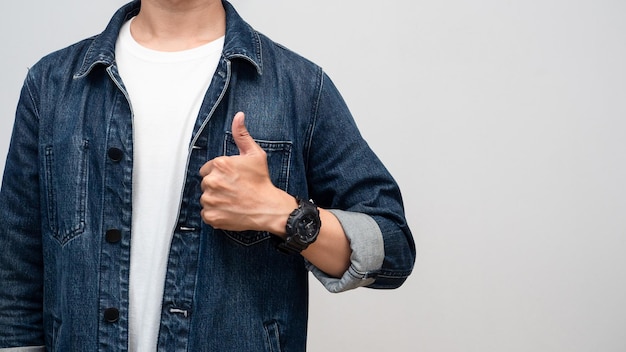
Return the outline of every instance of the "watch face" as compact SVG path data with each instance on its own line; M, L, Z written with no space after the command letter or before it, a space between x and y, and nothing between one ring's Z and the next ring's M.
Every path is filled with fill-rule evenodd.
M307 243L315 238L318 234L320 227L320 223L318 218L309 216L305 216L298 222L298 232L297 230L298 235L303 241Z

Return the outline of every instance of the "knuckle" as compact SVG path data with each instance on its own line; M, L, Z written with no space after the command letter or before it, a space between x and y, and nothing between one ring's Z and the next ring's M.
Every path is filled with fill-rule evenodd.
M213 181L211 176L210 175L206 175L208 176L203 177L201 182L201 186L202 190L210 189L212 185Z
M205 209L201 211L201 215L202 219L205 223L214 227L215 227L218 222L215 212Z
M202 194L200 198L200 202L203 207L209 206L211 203L211 196L205 192L205 193Z
M211 220L209 216L207 211L203 209L201 212L201 217L204 223L211 225Z
M207 192L221 188L223 188L223 179L217 175L215 174L211 174L206 176L202 179L201 186L201 190L202 188L203 192Z
M209 183L208 176L204 176L206 177L203 177L200 183L200 186L203 191L205 191L208 187L209 189Z
M213 160L213 165L216 169L221 170L225 169L228 165L229 161L229 157L225 156L221 156L214 159Z

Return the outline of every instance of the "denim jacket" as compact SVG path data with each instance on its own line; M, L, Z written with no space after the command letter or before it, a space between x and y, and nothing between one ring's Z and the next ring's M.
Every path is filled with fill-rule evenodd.
M347 107L335 87L320 68L256 32L225 2L227 26L223 53L199 113L189 145L186 176L168 261L157 351L274 351L305 351L306 345L309 270L330 290L336 292L361 286L386 289L399 287L411 272L416 255L413 240L405 219L400 192L391 176L361 137ZM128 298L132 204L131 193L133 160L132 107L114 61L115 42L122 23L138 13L140 4L137 0L119 9L103 33L47 56L30 69L20 96L0 197L0 351L126 351L128 343ZM332 210L341 222L353 248L352 265L342 278L330 278L297 255L288 256L276 250L276 237L264 232L232 232L215 230L200 220L200 166L214 157L239 153L229 130L236 111L245 111L248 130L267 154L272 183L291 194L312 199L320 206Z

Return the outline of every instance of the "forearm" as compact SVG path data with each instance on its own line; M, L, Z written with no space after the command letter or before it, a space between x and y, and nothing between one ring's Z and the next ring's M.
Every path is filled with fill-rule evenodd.
M302 252L303 257L322 271L331 276L339 278L346 272L350 265L350 259L351 251L350 244L337 218L330 212L324 209L319 209L321 221L322 225L317 240Z

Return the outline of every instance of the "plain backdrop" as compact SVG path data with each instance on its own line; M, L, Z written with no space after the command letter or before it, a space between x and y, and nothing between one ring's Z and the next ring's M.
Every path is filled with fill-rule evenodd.
M324 67L344 95L365 137L400 183L418 248L417 268L403 287L393 291L357 290L341 294L329 294L312 278L309 351L501 352L500 351L626 352L626 2L615 0L478 0L474 1L370 0L233 0L240 13L258 30ZM126 1L25 0L1 2L0 9L1 82L0 92L0 165L4 164L16 102L27 68L48 52L101 31L116 8Z

